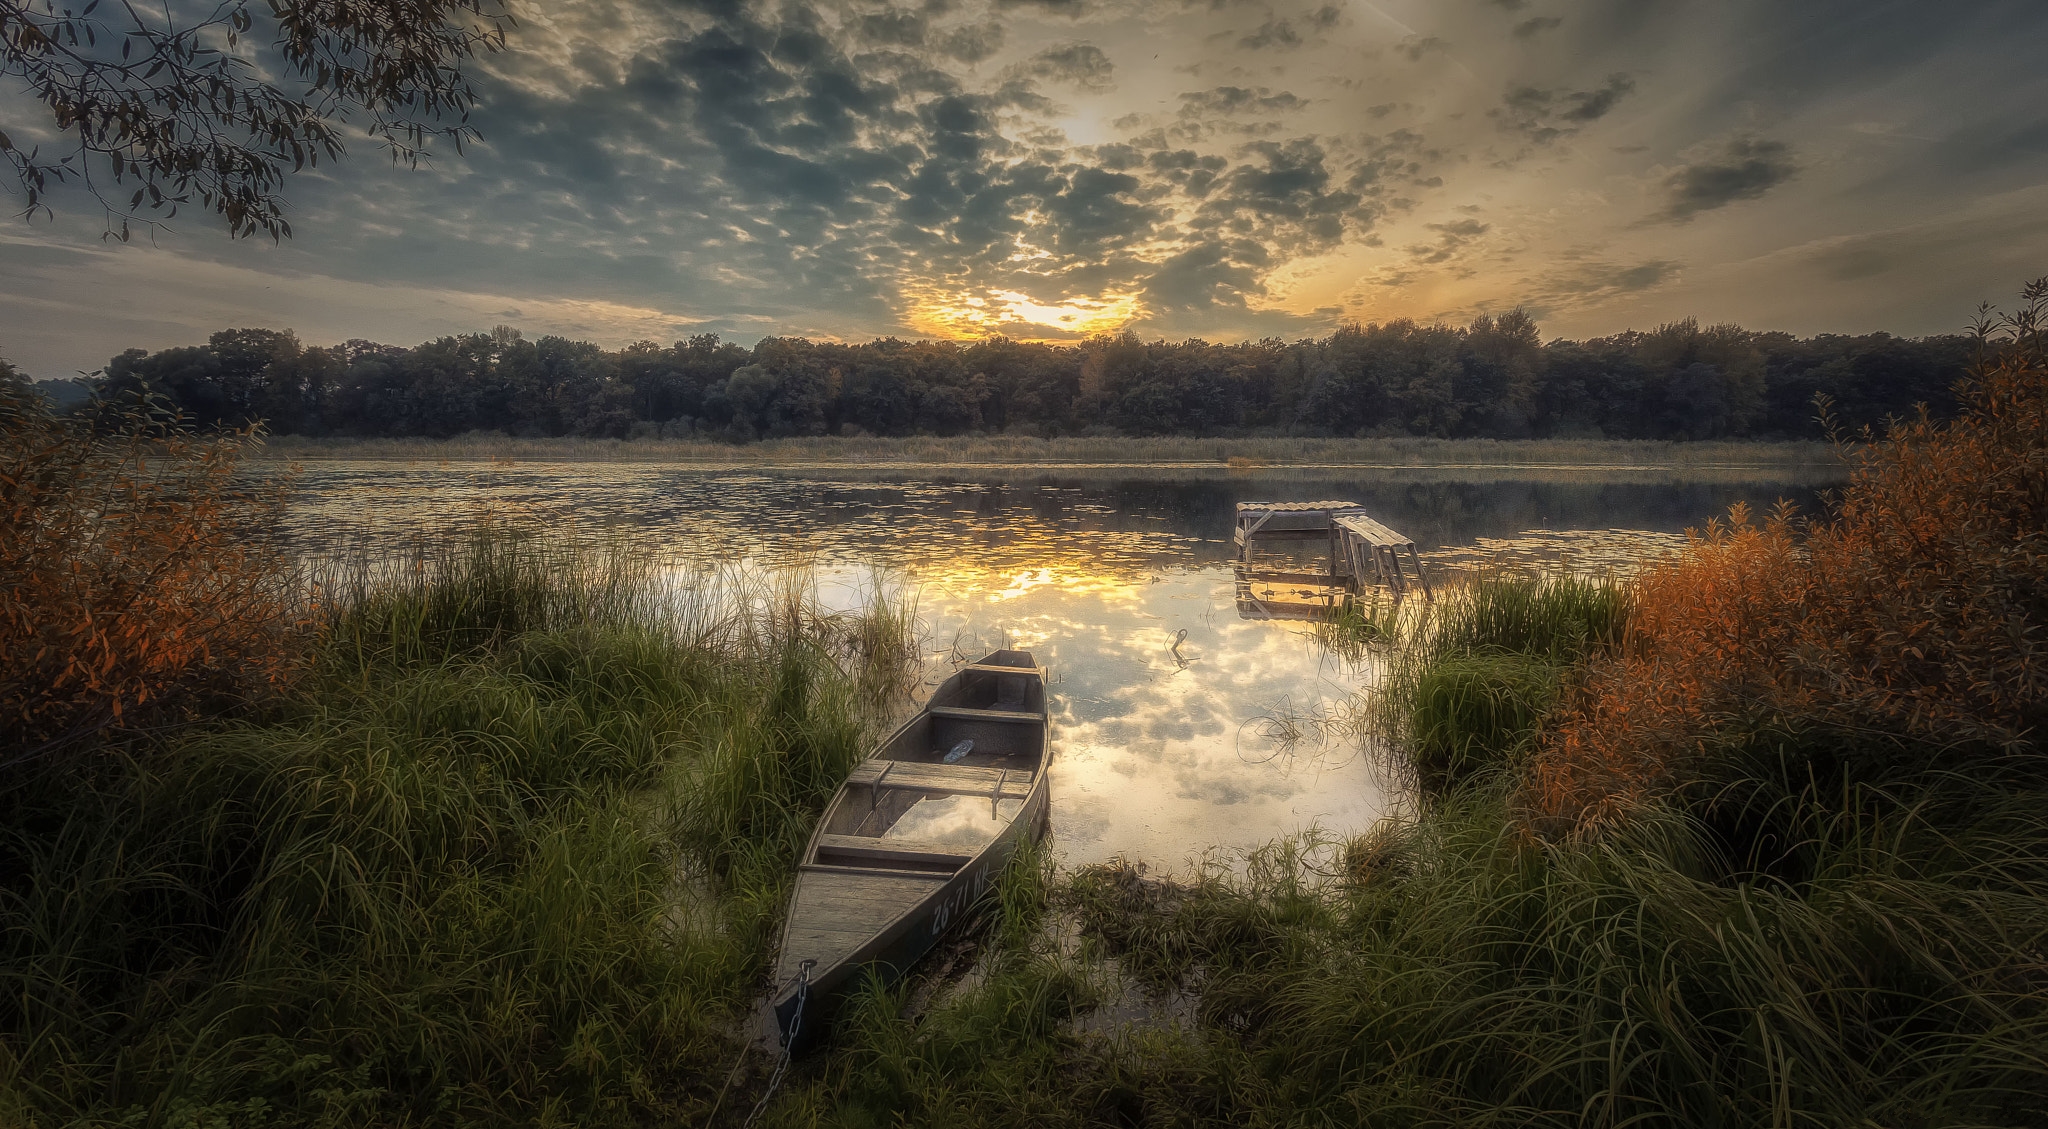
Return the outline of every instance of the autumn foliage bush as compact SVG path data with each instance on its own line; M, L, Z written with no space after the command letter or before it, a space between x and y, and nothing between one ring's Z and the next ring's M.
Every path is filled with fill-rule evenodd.
M286 557L268 538L269 521L282 493L237 484L236 466L253 430L201 435L146 397L69 416L57 414L9 370L0 373L0 735L0 768L57 752L116 726L136 727L265 691L286 678L296 665L306 608Z
M1846 450L1854 469L1827 520L1805 523L1784 506L1757 522L1742 507L1693 535L1683 553L1639 576L1625 646L1590 663L1576 691L1554 717L1520 784L1520 806L1535 828L1552 835L1594 831L1691 779L1710 756L1762 727L1832 733L1840 770L1868 777L1906 751L1928 769L1975 754L2027 758L2038 755L2037 737L2048 707L2043 628L2048 622L2048 278L2027 286L2019 313L1982 322L1983 359L1957 391L1962 410L1954 420L1936 421L1924 413Z

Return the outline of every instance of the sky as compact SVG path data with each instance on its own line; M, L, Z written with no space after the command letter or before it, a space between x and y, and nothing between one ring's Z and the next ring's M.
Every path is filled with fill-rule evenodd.
M2048 4L2033 0L958 0L750 3L745 0L524 2L506 50L477 64L481 142L415 170L394 167L369 144L290 182L292 239L235 239L195 212L121 245L90 201L59 195L55 217L0 219L0 353L37 378L95 369L122 349L190 345L227 326L293 329L308 345L362 338L403 345L503 325L617 345L711 333L748 344L765 335L1071 339L1120 328L1171 340L1317 337L1348 321L1453 321L1525 307L1548 338L1597 336L1689 317L1794 332L1959 332L1981 302L2010 302L2024 280L2048 273ZM35 107L0 89L0 121L33 139Z

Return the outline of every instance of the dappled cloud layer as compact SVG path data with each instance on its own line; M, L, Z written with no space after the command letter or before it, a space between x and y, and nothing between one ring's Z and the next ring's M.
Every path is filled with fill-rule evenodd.
M175 344L198 325L290 324L312 341L368 336L402 342L504 322L615 343L699 332L1072 338L1109 329L1226 338L1320 334L1346 318L1465 317L1525 304L1555 333L1604 332L1689 315L1797 330L1950 331L1979 299L2005 293L2044 247L2041 73L2022 48L2048 18L2039 5L1686 4L1604 0L989 0L589 3L522 7L512 50L485 63L480 147L419 174L380 168L371 155L295 183L297 240L263 249L188 230L147 249L96 246L97 213L9 234L10 254L35 281L5 299L28 330L10 346L35 370L84 347L57 345L71 289L96 285L147 296L115 314L123 344Z

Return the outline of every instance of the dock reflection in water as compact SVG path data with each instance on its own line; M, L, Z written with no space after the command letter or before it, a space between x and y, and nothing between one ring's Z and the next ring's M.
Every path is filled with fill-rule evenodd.
M627 526L683 563L811 561L822 600L844 607L862 603L877 581L915 596L927 643L927 681L936 684L954 660L1004 645L1031 649L1054 678L1053 848L1066 865L1124 856L1175 871L1212 849L1246 848L1311 826L1346 835L1388 812L1397 797L1347 720L1377 670L1326 653L1299 622L1239 619L1231 563L1235 502L1277 497L1348 497L1417 541L1426 563L1446 573L1495 565L1610 570L1679 543L1678 533L1743 501L1760 511L1782 496L1811 508L1814 484L1752 480L1735 471L1677 478L1636 472L1333 470L1234 473L1198 468L761 471L602 464L496 466L342 462L311 464L302 476L291 532L312 551L344 542L403 543L408 534L440 534L487 514Z

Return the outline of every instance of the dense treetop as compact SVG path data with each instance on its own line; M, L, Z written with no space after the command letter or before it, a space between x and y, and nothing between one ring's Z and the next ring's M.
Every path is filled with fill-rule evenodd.
M666 346L644 341L616 351L551 335L530 341L509 327L402 348L359 341L305 348L290 332L238 328L214 333L206 345L119 354L94 378L103 393L149 385L203 423L238 424L260 417L281 434L439 437L480 430L535 436L754 438L838 434L1283 434L1308 436L1577 437L1685 439L1818 436L1813 397L1825 394L1842 424L1875 424L1925 403L1940 415L1952 409L1950 386L1976 353L1974 337L1794 336L1686 321L1597 339L1542 341L1532 319L1519 310L1459 327L1402 322L1346 327L1323 339L1234 343L1145 341L1127 332L1058 346L993 338L973 342L876 340L859 345L769 336L749 350L707 334Z

